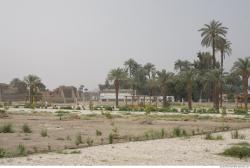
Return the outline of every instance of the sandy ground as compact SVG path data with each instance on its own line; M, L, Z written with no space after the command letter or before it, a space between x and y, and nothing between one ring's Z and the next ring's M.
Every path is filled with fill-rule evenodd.
M98 146L80 149L81 153L79 154L62 154L54 153L31 155L27 157L0 159L0 165L218 165L222 166L225 165L229 166L238 165L246 165L250 166L250 159L242 159L227 157L219 155L224 149L230 147L234 143L242 142L242 141L250 143L250 129L246 129L239 132L247 136L245 140L231 139L231 132L222 133L218 133L224 136L224 140L205 140L203 136L196 136L189 138L178 138L155 140L139 142L120 143L120 144Z

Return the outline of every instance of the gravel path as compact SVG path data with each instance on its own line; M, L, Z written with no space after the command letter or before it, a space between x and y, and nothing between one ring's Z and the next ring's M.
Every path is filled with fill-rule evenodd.
M118 144L98 146L80 149L81 153L79 154L62 154L54 153L31 155L27 157L0 159L0 165L219 165L221 166L226 165L230 166L237 165L246 165L250 166L250 159L240 159L222 156L217 154L227 148L233 145L231 144L246 141L250 143L250 129L246 129L239 132L247 136L245 140L231 139L231 132L219 133L224 136L224 140L204 140L204 136L197 136L189 138L178 138L155 140L140 142L133 142Z

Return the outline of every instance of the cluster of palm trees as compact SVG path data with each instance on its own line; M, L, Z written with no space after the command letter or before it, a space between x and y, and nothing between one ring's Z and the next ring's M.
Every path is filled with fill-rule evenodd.
M229 98L234 99L234 95L242 92L242 84L243 86L243 92L245 107L247 110L248 90L248 80L250 73L250 59L248 58L240 59L235 62L230 72L224 72L224 67L223 67L225 56L230 55L232 51L231 47L231 43L226 37L228 28L223 26L220 22L213 20L209 24L205 24L204 27L200 29L202 39L201 42L202 46L207 47L211 47L212 52L200 52L196 55L198 59L193 62L185 60L177 60L175 63L175 69L176 73L166 71L165 69L161 70L156 70L155 66L151 63L148 63L144 65L138 64L135 60L130 59L125 62L123 68L112 69L108 75L104 85L99 85L100 90L107 88L115 88L116 92L116 106L118 106L118 98L119 88L130 89L136 90L138 94L141 94L153 96L163 95L163 106L168 105L166 98L167 95L173 95L177 100L186 99L188 102L189 109L192 109L192 100L201 101L205 99L212 101L214 108L218 110L222 105L223 92L227 94ZM219 52L220 63L216 58Z
M42 95L41 96L41 91L44 91L46 87L45 86L42 82L40 78L38 76L34 75L27 75L29 76L25 76L23 80L17 79L19 78L14 78L10 83L11 86L17 89L19 93L27 93L27 99L28 99L30 104L34 104L34 102L41 99Z

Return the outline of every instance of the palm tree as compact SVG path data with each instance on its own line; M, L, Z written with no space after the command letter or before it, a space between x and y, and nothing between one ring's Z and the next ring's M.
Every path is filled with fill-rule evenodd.
M134 74L136 70L138 67L138 63L134 60L131 58L129 60L125 61L124 66L125 64L126 70L129 74L129 78L131 78Z
M208 83L212 82L213 83L213 87L214 103L214 108L217 110L219 110L219 93L220 85L223 81L223 75L221 78L221 73L220 69L216 68L217 69L212 69L207 72L205 76L206 78L206 82Z
M168 85L173 81L174 73L168 72L167 73L165 69L161 70L163 71L157 71L157 75L159 87L160 87L161 93L163 97L163 107L166 107L167 106L167 102L166 98L168 91Z
M235 62L234 63L232 68L232 72L233 72L242 77L243 83L243 94L245 107L246 111L248 108L247 103L248 105L248 79L250 75L250 58L248 57L243 59L241 58L240 58Z
M174 69L177 70L182 71L191 66L192 65L191 62L190 62L186 60L183 61L179 59L179 61L178 59L175 63Z
M38 76L34 75L29 75L25 77L24 76L24 81L28 90L29 101L31 105L32 104L35 102L35 98L36 94L39 94L39 91L44 90L45 90L45 86L41 81L41 80Z
M221 61L220 65L221 71L221 76L223 72L223 60L225 59L225 55L229 55L228 56L232 53L231 44L231 42L223 38L219 41L218 41L216 48L216 49L220 51L221 55ZM220 90L220 105L222 108L222 101L223 87L221 83Z
M192 110L192 99L193 87L193 83L196 79L197 75L197 73L196 69L195 69L191 67L189 68L188 68L184 71L181 72L180 75L182 79L186 84L187 96L188 102L188 106L189 110Z
M155 70L155 65L151 64L152 63L148 63L144 65L144 68L148 77L148 79L151 79L152 75L152 73L154 73L156 69Z
M127 77L127 73L121 68L116 68L118 69L113 69L109 72L108 77L108 79L114 82L115 89L116 95L116 107L118 107L119 103L117 102L119 102L118 98L120 83L121 80L125 80Z
M200 32L201 30L201 37L203 37L202 41L201 42L202 46L211 47L212 47L212 51L213 63L214 69L216 65L215 51L216 49L216 43L223 38L227 34L227 30L228 28L222 26L222 25L223 24L218 21L213 20L209 23L211 24L205 24L203 28L199 29Z

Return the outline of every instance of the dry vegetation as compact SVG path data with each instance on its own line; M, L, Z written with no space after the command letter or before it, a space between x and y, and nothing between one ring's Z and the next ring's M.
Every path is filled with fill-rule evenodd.
M81 148L96 145L108 144L132 141L138 141L142 140L189 136L214 132L223 131L231 129L237 129L249 127L249 121L245 119L225 118L222 124L222 119L195 115L150 115L146 116L146 120L151 122L145 122L145 115L113 115L109 113L104 113L101 115L92 114L86 115L78 115L77 113L71 112L58 117L57 114L41 112L42 113L9 113L0 119L0 150L1 157L21 156L34 153L39 153L51 151L60 151L66 149Z

